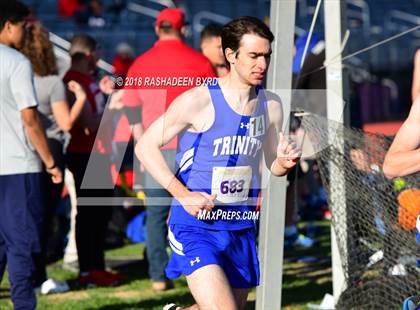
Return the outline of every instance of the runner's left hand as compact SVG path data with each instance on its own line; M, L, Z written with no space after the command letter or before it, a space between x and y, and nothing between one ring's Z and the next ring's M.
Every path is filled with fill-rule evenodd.
M279 142L277 148L277 159L276 159L281 166L286 169L289 169L295 166L299 160L301 156L301 151L298 147L295 141L294 141L287 139L280 131L279 136Z

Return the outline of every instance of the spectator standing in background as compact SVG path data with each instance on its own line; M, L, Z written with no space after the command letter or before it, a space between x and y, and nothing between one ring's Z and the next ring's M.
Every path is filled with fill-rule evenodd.
M144 81L153 78L214 78L215 74L211 64L203 55L186 45L182 40L185 31L183 10L168 8L161 11L156 19L155 31L159 39L153 47L137 58L130 68L127 77L140 78ZM144 184L148 198L146 212L147 218L146 222L147 236L146 245L149 264L149 275L152 281L152 286L155 291L163 291L173 286L172 282L168 281L165 275L165 268L168 262L168 255L166 251L167 241L167 227L166 222L171 201L171 195L157 183L150 174L145 173ZM196 85L179 85L175 83L168 85L144 84L140 86L128 85L124 91L123 101L128 118L122 118L118 127L122 136L130 133L130 125L133 125L133 133L136 140L141 136L143 128L147 129L155 120L161 116L176 97ZM177 144L176 137L161 150L170 168L174 170Z
M76 100L70 109L67 102L65 85L58 75L57 65L52 45L49 39L48 31L39 23L29 23L25 30L24 42L21 51L31 62L35 75L34 81L35 89L39 102L38 109L43 127L46 131L49 146L54 158L56 164L63 172L65 168L64 147L66 139L65 133L69 131L82 111L86 98L86 94L82 87L76 82L70 81L68 85L69 90L74 94ZM69 289L67 284L51 279L47 282L46 263L46 259L48 240L52 232L51 227L54 215L59 205L63 188L63 182L56 184L52 182L47 172L44 170L44 182L45 202L43 226L41 230L41 251L40 255L35 255L34 260L35 267L34 280L34 287L40 287L40 291L44 294L52 292L62 292Z
M97 57L97 43L93 38L85 34L80 34L73 37L70 50L71 60L71 67L64 77L65 83L73 80L79 83L87 93L87 102L81 114L71 131L71 139L68 146L66 162L69 169L73 174L75 183L77 197L112 197L114 191L99 188L91 189L81 188L90 157L96 166L94 178L95 182L103 184L112 184L110 173L110 136L108 137L106 132L102 132L98 135L99 126L102 121L106 125L102 128L111 129L109 122L112 116L111 112L105 113L105 100L103 92L110 95L114 87L107 76L98 85L93 78L96 69ZM119 275L105 271L104 248L104 242L107 225L112 210L112 206L96 205L78 205L76 220L76 242L80 269L79 284L84 285L109 286L118 283L122 279Z
M49 149L47 140L36 108L38 104L34 90L32 69L29 61L20 53L13 48L21 48L25 19L29 14L28 7L17 1L1 1L0 6L0 123L0 138L2 145L0 151L0 258L7 257L8 270L11 286L11 298L15 309L36 309L36 300L32 285L32 275L33 269L32 254L40 251L40 242L39 227L41 227L43 202L41 183L42 179L42 162L54 183L62 183L62 172L57 166ZM5 262L3 258L0 264L1 274L4 269Z

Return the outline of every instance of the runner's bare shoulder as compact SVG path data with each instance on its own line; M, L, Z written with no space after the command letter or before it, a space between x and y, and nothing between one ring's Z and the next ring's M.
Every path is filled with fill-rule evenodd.
M198 86L200 87L195 87L183 93L174 100L170 107L168 111L170 114L175 113L182 122L190 125L187 130L194 131L202 131L203 127L204 128L209 126L206 126L210 119L214 118L214 111L213 107L211 103L211 98L207 87L203 86Z
M207 88L203 86L198 86L200 87L195 87L190 89L186 91L180 95L174 100L173 105L185 111L190 111L188 112L193 113L200 112L204 108L209 105L211 101L209 93Z

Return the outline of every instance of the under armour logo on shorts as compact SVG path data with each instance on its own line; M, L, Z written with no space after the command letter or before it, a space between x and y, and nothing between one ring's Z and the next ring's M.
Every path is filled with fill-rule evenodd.
M199 257L197 257L193 260L190 260L190 263L192 267L195 263L199 263L200 261Z

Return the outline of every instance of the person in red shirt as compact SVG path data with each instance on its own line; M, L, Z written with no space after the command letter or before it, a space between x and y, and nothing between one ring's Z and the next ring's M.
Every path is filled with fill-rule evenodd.
M155 31L159 38L153 47L137 58L129 70L122 100L127 117L122 118L117 127L115 138L120 141L128 141L131 125L133 130L133 134L136 139L140 137L143 130L148 128L155 120L163 114L171 103L177 96L207 79L212 79L216 76L211 64L206 57L197 51L187 46L182 40L185 31L184 22L184 12L179 9L168 8L161 11L156 20ZM146 204L147 220L146 224L147 234L146 246L149 265L149 274L154 291L162 291L172 287L172 283L168 281L165 275L165 268L168 262L168 256L166 250L167 242L166 238L167 230L166 220L168 215L171 198L170 194L164 189L146 171L144 179L147 199ZM163 155L173 170L175 167L175 159L177 144L176 138L163 147Z
M66 164L74 177L77 197L107 197L114 195L112 190L102 189L108 185L112 184L109 159L110 149L110 134L106 129L112 127L107 124L112 116L110 112L105 113L105 99L103 93L110 94L113 88L109 77L105 77L98 85L93 78L93 74L96 68L97 57L96 50L96 41L91 37L85 34L80 34L73 37L70 52L72 64L69 70L63 78L65 82L72 80L77 81L85 90L88 102L71 130L71 139L67 148ZM115 284L120 281L120 276L105 271L104 252L104 242L107 225L112 211L111 206L95 205L82 205L78 203L76 221L76 241L80 274L78 282L82 285L106 286ZM95 189L87 188L81 183L86 180L94 182ZM95 163L94 175L89 175L88 163ZM100 123L102 123L100 132L98 133Z

